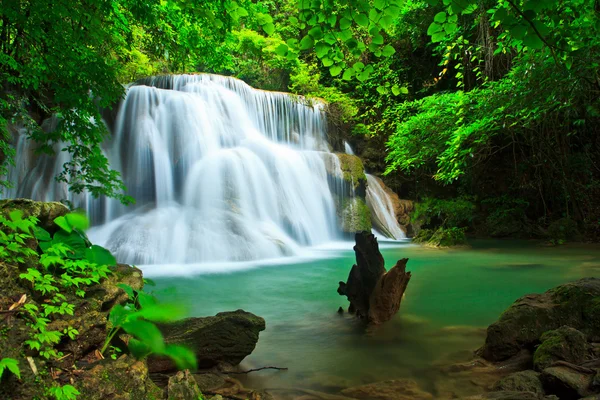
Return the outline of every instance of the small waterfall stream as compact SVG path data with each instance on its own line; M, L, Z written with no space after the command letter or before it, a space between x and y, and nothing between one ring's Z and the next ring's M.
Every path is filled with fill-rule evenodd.
M53 180L69 157L57 144L57 156L34 155L35 144L25 139L25 131L16 138L18 166L11 169L9 177L16 184L6 197L27 197L39 200L66 200L88 212L95 226L89 233L92 240L110 249L121 262L136 264L177 264L258 260L300 254L303 247L318 245L342 238L333 193L345 193L339 160L327 144L326 123L321 104L304 104L302 100L286 94L256 90L239 80L216 75L194 75L162 76L144 79L130 86L112 124L112 135L103 147L112 168L120 172L129 194L136 200L136 205L127 207L112 198L93 199L87 194L71 194L65 185ZM376 208L381 200L380 191L370 191ZM46 129L51 130L54 122L50 120Z
M392 201L381 185L378 179L372 175L366 173L368 185L367 188L366 200L371 212L374 230L379 234L385 237L398 240L406 238L406 234L399 225Z

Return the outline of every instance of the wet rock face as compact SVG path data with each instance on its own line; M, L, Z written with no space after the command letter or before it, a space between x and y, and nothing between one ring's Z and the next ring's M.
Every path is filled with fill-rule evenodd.
M169 379L167 388L168 396L168 400L196 400L202 398L200 390L193 376L188 369L184 371L180 371Z
M600 335L600 279L594 278L585 278L574 282L559 286L542 294L527 295L519 299L504 312L498 321L488 327L486 340L482 350L483 357L489 360L496 361L505 360L516 354L522 349L526 348L532 350L540 341L542 334L548 331L557 329L564 325L569 326L580 331L594 340Z
M160 325L166 343L183 345L191 349L196 354L199 368L209 368L223 363L233 365L237 365L254 350L259 337L259 333L265 329L265 323L264 319L253 314L240 310L230 312L223 312L211 317L189 318L169 324ZM150 372L167 372L176 370L174 365L168 358L151 357L148 361Z
M380 324L387 321L393 317L399 309L402 297L412 274L406 271L406 264L408 259L399 260L390 271L386 272L383 257L379 251L377 240L370 232L360 232L355 235L356 244L354 248L357 263L351 268L347 281L339 283L338 294L346 296L350 302L349 312L355 312L356 316L374 324Z
M8 213L12 210L17 209L23 211L24 218L32 216L38 218L40 227L46 229L52 236L59 228L52 222L58 217L63 216L69 213L69 209L63 204L59 202L41 202L28 199L9 199L0 201L0 211Z
M558 361L564 361L575 364L579 364L584 361L589 351L587 340L585 335L577 330L567 326L563 326L558 329L546 332L541 337L541 344L534 353L534 369L541 371Z
M549 367L543 371L540 377L546 392L557 395L562 400L573 400L588 396L593 394L591 388L593 376L565 366Z
M494 391L530 392L538 394L544 394L544 392L540 378L540 374L534 371L528 370L526 371L522 371L511 374L495 383L492 389Z

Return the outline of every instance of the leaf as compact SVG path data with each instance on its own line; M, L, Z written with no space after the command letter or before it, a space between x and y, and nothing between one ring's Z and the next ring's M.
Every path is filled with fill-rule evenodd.
M382 45L384 42L383 36L379 34L372 38L372 43L379 45Z
M400 91L401 94L405 94L405 95L409 94L409 91L407 87L402 87L401 86Z
M78 229L82 231L86 231L89 227L89 220L85 214L81 213L73 212L75 213L70 213L65 216L65 219L69 226L74 229Z
M382 54L384 57L388 57L392 56L396 52L394 48L390 45L388 43L382 50Z
M443 40L445 38L446 34L445 32L440 32L432 35L432 42L439 42Z
M364 14L360 13L356 13L353 17L356 22L359 26L366 27L369 25L369 18Z
M386 1L384 0L374 0L373 4L375 8L380 9L378 10L383 10L386 4Z
M7 369L16 376L20 379L21 377L20 370L18 366L18 360L17 360L10 358L4 358L0 360L0 378L2 377L4 369Z
M165 348L164 340L162 334L156 325L150 322L141 320L132 320L123 324L122 327L126 332L136 337L153 352L158 353L162 353Z
M110 251L98 245L93 245L90 247L85 249L85 258L91 263L99 265L114 266L117 264L116 259L111 253Z
M134 300L135 298L135 294L133 289L131 286L124 283L118 283L116 286L122 289L128 296L130 300Z
M400 89L398 85L393 85L391 90L394 95L394 96L398 96L400 93Z
M327 58L323 58L322 61L323 66L328 67L329 67L334 64L334 61L329 58L325 57Z
M343 80L347 80L348 81L352 79L354 75L354 70L349 68L345 70L343 75L342 78Z
M263 29L269 36L273 34L275 30L275 27L273 23L270 22L263 25L262 26Z
M446 12L443 11L438 13L434 16L434 21L441 24L445 22L447 18L447 16Z
M69 258L75 258L79 259L85 257L87 247L85 242L81 235L78 232L74 231L67 232L66 230L62 230L55 233L51 244L62 244L66 246L74 252L69 255Z
M316 40L320 39L323 37L323 33L321 27L319 26L317 26L308 31L308 34Z
M300 45L300 50L307 50L312 48L314 44L314 39L310 36L307 35L301 40Z
M109 321L114 328L121 326L127 321L128 316L132 314L132 312L126 309L122 305L118 304L111 309L109 316Z
M131 318L141 318L153 322L162 322L160 323L173 322L186 316L186 311L184 307L172 304L153 304L142 308L139 312L132 313Z
M382 86L378 86L377 89L376 89L379 94L383 95L387 94L388 91L386 87Z
M131 353L134 357L138 359L142 359L152 353L150 347L139 340L135 338L131 338L128 342L128 348Z
M332 27L334 27L337 21L337 16L333 14L332 15L331 14L327 20L328 24Z
M54 219L54 223L62 229L68 233L71 233L72 231L70 224L69 224L64 216L61 216Z
M175 363L180 370L186 369L197 370L197 359L195 353L189 349L183 346L170 344L166 346L163 354L170 357Z
M428 28L427 33L428 35L433 36L434 34L439 32L443 30L443 27L439 24L435 22L432 22Z
M343 18L340 21L340 30L345 30L349 29L352 24L352 23L349 19Z
M286 56L288 52L288 46L285 44L281 44L275 49L275 53L280 56Z
M543 41L540 38L537 34L530 32L525 36L523 40L523 44L531 49L541 49L544 45Z
M147 293L143 292L138 292L138 296L137 299L139 303L141 308L144 309L142 308L153 306L157 304L157 301L155 297Z
M334 76L338 76L342 71L342 68L336 65L333 66L329 68L329 69L331 76L336 77Z
M52 238L50 234L44 229L36 225L33 229L34 235L37 240L46 242L51 240Z

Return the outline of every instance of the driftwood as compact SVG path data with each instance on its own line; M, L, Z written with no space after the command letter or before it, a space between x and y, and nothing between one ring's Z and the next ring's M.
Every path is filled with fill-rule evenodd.
M354 248L356 256L356 263L350 271L347 282L339 282L338 293L347 297L350 302L349 312L355 313L357 317L363 319L372 324L381 324L391 319L399 309L402 298L412 274L406 271L407 258L399 260L393 268L386 272L383 257L379 251L377 240L371 232L360 232L355 235L356 244Z

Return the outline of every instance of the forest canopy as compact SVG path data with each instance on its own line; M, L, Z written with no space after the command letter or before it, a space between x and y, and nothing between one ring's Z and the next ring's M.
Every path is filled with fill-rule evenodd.
M58 179L68 183L72 191L117 197L126 203L134 200L126 196L118 173L110 168L101 147L109 132L102 121L103 111L117 105L125 91L124 84L155 74L209 72L235 76L258 88L291 92L327 100L332 137L346 137L355 147L372 173L386 173L389 184L403 195L417 199L430 196L473 199L486 213L492 227L504 218L534 221L543 225L562 218L575 218L598 235L600 228L600 211L592 199L599 194L598 123L600 7L596 1L521 0L517 1L431 0L273 0L269 1L113 0L88 1L2 0L0 24L0 72L3 88L0 97L0 116L3 176L9 163L15 163L14 130L23 126L44 152L67 151L71 157ZM42 130L42 122L52 115L59 121L55 130Z

